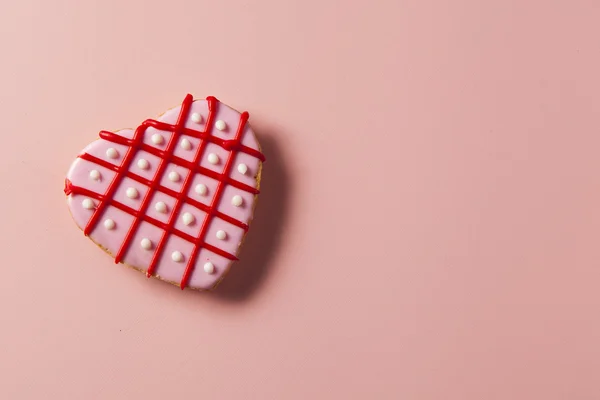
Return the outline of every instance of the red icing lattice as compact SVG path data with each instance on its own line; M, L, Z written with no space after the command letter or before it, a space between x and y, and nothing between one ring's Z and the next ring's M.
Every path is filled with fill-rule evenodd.
M234 139L225 140L212 135L216 110L220 103L215 97L207 97L208 113L205 131L199 131L185 127L194 97L188 94L183 102L175 125L151 119L146 120L136 129L132 139L128 139L111 132L103 131L99 133L101 138L113 143L129 146L121 164L117 166L87 153L81 154L80 158L109 169L116 173L103 195L74 185L67 179L65 185L65 194L80 194L93 198L99 202L83 231L86 236L92 232L108 206L112 206L135 217L115 257L115 263L120 263L128 250L141 221L145 221L163 230L162 234L147 270L147 277L152 276L156 270L158 262L170 235L174 235L194 244L179 286L184 289L190 279L200 249L204 248L230 260L237 260L236 256L205 242L205 236L211 221L215 216L247 231L248 225L217 210L226 184L253 194L259 194L257 189L229 177L233 163L235 152L242 152L257 158L264 162L265 158L261 152L242 144L243 133L249 116L247 112L242 112ZM114 199L114 195L125 176L149 187L138 211ZM196 237L176 229L175 225L182 206L185 202L205 212L200 231ZM187 196L195 173L207 176L218 181L216 190L210 205L206 205ZM157 190L175 198L175 204L166 224L146 214L153 195ZM140 149L159 157L159 163L153 179L149 180L132 172L128 169ZM229 151L223 172L218 173L200 165L207 143L213 143ZM165 187L160 183L169 162L186 168L190 170L179 192ZM176 156L174 152L179 139L184 134L201 140L192 162ZM143 143L144 135L149 127L173 133L164 151Z

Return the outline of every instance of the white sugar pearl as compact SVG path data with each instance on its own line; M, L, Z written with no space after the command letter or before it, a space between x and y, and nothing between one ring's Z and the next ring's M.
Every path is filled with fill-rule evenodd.
M140 169L147 170L149 168L149 164L147 160L143 159L139 159L137 163L137 165Z
M163 143L164 141L164 140L163 136L157 133L152 135L151 140L153 143L158 145Z
M97 170L92 170L91 172L90 170L90 175L89 175L92 180L96 180L96 181L100 180L100 172Z
M245 163L240 163L237 168L238 172L242 174L246 174L247 170L248 172L248 168Z
M95 206L94 202L90 199L87 199L87 198L83 200L82 204L83 208L87 209L91 209L95 208Z
M129 198L134 199L138 197L139 193L137 189L132 187L131 187L126 190L126 196Z
M242 197L239 195L234 195L231 202L234 206L238 207L242 205L243 201Z
M209 274L213 274L215 269L213 264L210 262L206 262L203 267L205 272Z
M152 247L152 242L147 238L143 238L140 243L141 247L146 250L150 250Z
M171 256L173 261L178 262L184 261L183 260L183 254L179 251L174 251Z
M191 116L191 120L196 123L200 123L202 120L202 116L198 113L193 113Z
M180 144L181 146L184 150L190 150L192 147L191 143L188 139L184 138L184 140L183 138Z
M221 230L220 230L216 232L216 237L220 240L224 240L226 237L227 236L225 231Z
M155 206L156 211L162 213L166 213L167 211L167 207L165 203L161 201L160 201L156 203Z
M200 195L204 195L203 196L207 194L207 186L203 184L197 184L195 188L195 192Z
M116 159L119 155L116 149L112 148L110 148L106 150L106 156L112 159Z
M169 173L168 177L172 182L176 182L180 180L180 176L178 172L173 171Z
M218 120L217 122L216 120L215 126L218 130L222 131L226 129L226 123L222 120Z
M104 221L104 225L106 229L110 230L114 229L116 225L114 221L111 219L107 219Z
M210 153L208 156L208 162L214 165L215 163L216 165L219 161L219 157L214 153Z
M187 212L185 212L182 216L183 223L186 225L189 225L193 223L195 219L194 217L191 213Z

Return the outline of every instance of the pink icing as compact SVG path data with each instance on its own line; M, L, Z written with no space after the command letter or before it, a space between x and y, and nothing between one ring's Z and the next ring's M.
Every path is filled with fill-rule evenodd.
M121 246L129 229L134 222L134 216L109 204L104 210L99 221L89 235L94 242L105 248L114 256ZM192 243L176 235L169 236L154 273L162 279L174 283L181 282L193 247ZM142 220L122 261L142 271L147 271L164 229ZM73 163L66 177L72 185L103 195L117 173L98 164L78 157ZM229 269L232 261L205 248L201 248L188 284L191 288L206 289L213 287ZM220 199L216 210L245 224L250 224L256 195L230 185L224 182ZM238 255L245 230L214 215L208 225L204 242L233 255ZM233 157L233 166L228 175L231 179L252 187L257 187L256 178L261 166L261 161L252 155L236 151ZM117 166L121 164L129 147L100 138L87 146L82 153L86 153ZM115 200L138 211L146 193L149 189L146 185L128 177L124 177L113 196ZM218 185L218 180L195 172L186 196L210 207ZM205 212L184 201L175 224L175 229L195 237L199 235ZM219 102L214 121L223 120L227 128L222 132L213 127L210 134L225 140L233 140L241 117L240 113ZM149 180L155 179L159 157L142 150L138 150L128 170L133 173ZM176 199L160 191L154 191L146 214L159 221L167 223ZM200 163L202 167L221 173L231 152L215 143L207 143ZM161 186L180 192L190 169L169 162L160 181ZM186 128L201 131L205 129L209 110L207 100L197 100L192 103L185 124ZM95 210L83 208L83 202L88 196L71 192L68 196L68 204L75 221L83 231ZM191 162L202 139L182 134L178 140L174 155ZM149 127L144 134L143 143L164 151L173 133ZM253 129L247 124L241 134L241 143L251 149L260 150ZM181 110L179 106L164 113L158 120L170 124L175 124ZM187 211L194 216L195 222L189 225L184 224L181 217ZM159 200L167 204L167 213L160 213L154 207ZM126 190L131 187L137 189L139 195L134 200L126 196ZM204 196L196 193L195 188L199 182L207 186L207 192ZM127 129L115 133L130 140L135 131ZM243 198L242 206L235 207L230 200L237 194ZM145 238L150 239L153 245L151 250L144 250L140 243ZM119 154L115 160L105 155L108 148L115 148ZM165 138L162 144L154 144L151 138L157 132ZM215 165L208 162L210 152L219 155L220 162ZM214 266L214 274L205 273L203 266L209 260ZM173 261L171 256L174 251L182 252L184 259L180 262ZM117 224L113 230L105 229L104 221L109 218ZM180 174L180 179L175 183L167 177L173 170ZM137 162L141 159L147 160L150 167L146 170L139 168ZM249 168L245 174L239 173L236 166L242 162ZM96 181L89 177L92 170L100 171L100 179ZM185 137L191 144L191 149L186 150L180 144ZM228 235L224 240L217 239L216 233L221 229ZM202 117L200 123L193 122L191 116L198 112ZM99 201L94 199L97 206Z

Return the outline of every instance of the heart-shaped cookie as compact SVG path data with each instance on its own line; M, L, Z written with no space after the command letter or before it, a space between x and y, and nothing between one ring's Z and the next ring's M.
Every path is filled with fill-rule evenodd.
M72 164L65 182L65 192L72 216L85 235L115 258L115 263L122 263L183 288L208 289L215 287L235 260L250 223L259 189L263 157L254 133L248 123L248 112L239 113L213 97L196 101L188 94L181 105L166 112L157 119L147 119L136 130L102 131L99 139L88 145Z

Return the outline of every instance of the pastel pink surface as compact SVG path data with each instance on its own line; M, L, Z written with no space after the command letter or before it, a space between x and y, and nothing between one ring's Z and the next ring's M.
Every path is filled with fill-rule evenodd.
M2 183L1 260L0 400L62 399L109 400L215 399L590 400L600 399L600 291L600 182L600 51L600 11L597 0L391 0L387 1L279 0L130 0L22 0L0 2L0 102L2 113L0 179ZM115 264L74 226L62 192L64 176L74 157L104 129L114 131L135 125L181 100L187 92L201 99L212 94L236 109L247 110L267 160L254 220L238 262L213 294L182 291Z
M188 201L193 200L211 206L217 193L217 180L179 165L174 162L167 162L161 177L158 170L161 158L151 154L152 150L136 150L129 166L124 166L128 147L100 137L86 147L81 153L93 156L103 161L121 167L123 174L130 173L159 183L159 189L149 194L149 205L143 214L166 224L172 217L178 199L160 190L166 188L179 193L185 193L174 223L175 230L197 238L202 234L202 227L207 213ZM199 165L222 174L228 158L232 157L232 167L226 177L256 189L257 177L261 163L257 157L241 152L232 152L207 141ZM108 203L90 234L90 238L114 256L118 254L136 217ZM143 221L136 230L122 258L122 262L144 272L148 271L164 230L154 224ZM170 234L153 275L175 284L183 283L188 261L195 244ZM98 195L104 195L117 174L96 162L77 157L66 175L69 185L87 190ZM230 268L232 261L208 249L203 249L197 258L191 260L190 287L203 290L213 288ZM244 229L214 215L206 222L207 228L202 241L233 256L238 254L245 233ZM224 182L221 189L222 194L215 204L215 210L244 224L249 224L253 213L255 198L253 194L230 185ZM125 175L118 185L111 199L140 212L149 187ZM224 122L227 128L222 131L212 127L209 132L211 136L226 140L233 140L241 120L241 114L222 103L218 103L212 120ZM75 222L82 230L86 229L100 201L94 200L94 209L86 208L83 202L94 199L76 192L66 197ZM209 114L208 101L196 100L191 105L183 126L197 132L205 132L206 124L192 121L192 115L200 115L205 122ZM201 140L187 135L180 135L173 152L176 157L192 162ZM150 128L144 130L142 143L164 152L174 132ZM241 132L240 142L250 149L261 151L251 126L247 123ZM176 106L159 117L157 121L173 125L177 123L182 106ZM134 137L134 130L120 130L115 135L128 139ZM210 188L205 195L196 193L195 186L202 183ZM209 154L219 154L220 161L214 165L207 161ZM242 160L249 169L245 174L240 173L237 167ZM214 265L214 271L208 273L202 268L207 261ZM183 217L187 212L194 217L192 223L184 224ZM244 202L236 207L232 200L236 196L243 196ZM176 251L182 253L183 260L175 260L170 256ZM145 239L150 240L152 248L143 248L140 243ZM139 195L133 198L127 196L128 189L135 189ZM157 211L156 206L160 201L166 205L165 212ZM106 220L114 221L115 227L108 229L104 226ZM186 149L181 144L185 138L193 145ZM223 239L216 238L217 231L223 231L227 236ZM192 184L186 189L185 182L190 172ZM90 178L91 171L99 172L99 178ZM139 159L148 161L143 168L138 165ZM162 139L156 144L153 140L156 134ZM176 174L177 179L172 179L170 174Z

